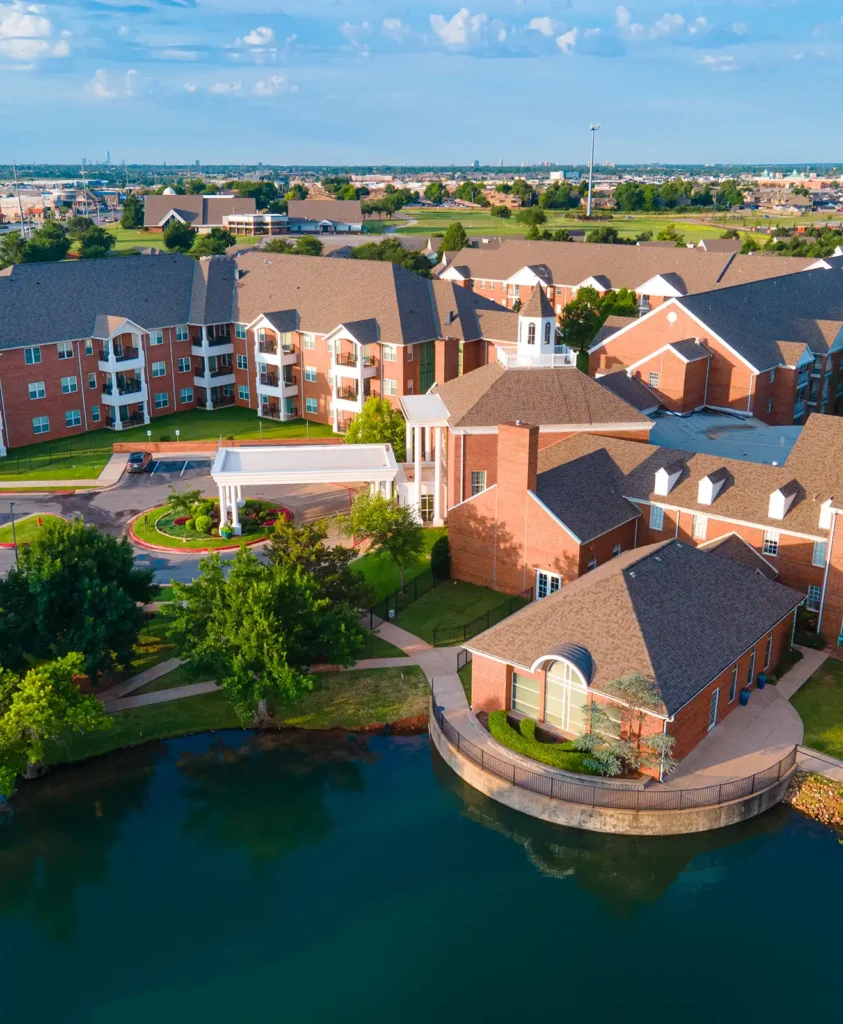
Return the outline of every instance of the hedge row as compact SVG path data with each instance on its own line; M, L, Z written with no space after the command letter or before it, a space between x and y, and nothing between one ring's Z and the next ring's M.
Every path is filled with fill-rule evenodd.
M518 731L510 725L506 711L500 710L489 713L488 726L492 737L511 750L530 758L553 767L584 774L597 774L594 770L586 767L584 761L587 755L577 750L573 742L545 743L538 740L535 735L537 723L530 719L521 719Z

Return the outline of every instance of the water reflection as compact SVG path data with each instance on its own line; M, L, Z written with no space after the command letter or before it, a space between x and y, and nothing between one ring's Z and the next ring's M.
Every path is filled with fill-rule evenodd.
M691 884L690 873L717 872L736 860L749 859L784 828L792 812L783 805L747 822L727 828L681 836L661 837L629 837L591 832L545 823L508 808L485 796L461 780L431 747L434 774L441 786L461 802L464 815L522 845L529 860L542 874L559 879L566 879L599 898L615 917L628 918L641 906L658 902L669 888L681 877Z
M183 828L204 843L221 849L245 852L257 870L300 847L325 841L334 826L325 802L329 791L363 792L363 765L376 759L364 737L325 732L321 733L292 730L275 733L256 733L243 742L241 733L222 734L200 753L183 755L178 765L182 779L181 792L188 802Z
M21 785L11 805L12 810L0 826L0 919L11 915L36 921L51 939L66 941L72 936L76 922L77 892L82 887L106 880L110 850L121 835L127 816L143 807L155 765L164 750L164 744L149 744L115 757L103 757L87 763L60 769L38 780Z

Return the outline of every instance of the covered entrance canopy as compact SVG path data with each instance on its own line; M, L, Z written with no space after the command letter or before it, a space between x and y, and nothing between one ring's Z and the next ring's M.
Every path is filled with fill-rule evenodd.
M305 445L222 448L218 450L211 472L212 477L219 488L220 506L220 522L230 521L236 534L242 532L237 508L243 503L242 488L249 485L261 487L305 483L369 484L372 491L390 497L399 468L390 444L349 445Z

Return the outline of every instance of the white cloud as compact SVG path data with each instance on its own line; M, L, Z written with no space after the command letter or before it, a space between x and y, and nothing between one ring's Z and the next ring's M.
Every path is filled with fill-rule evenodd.
M98 98L110 98L116 96L117 93L112 86L109 74L107 69L102 68L96 70L93 78L83 85L84 91Z
M616 26L620 34L627 38L638 38L647 33L643 25L632 21L632 12L625 5L621 5L616 8Z
M727 55L706 55L696 61L698 64L705 67L714 72L729 72L737 70L737 65L734 63L735 57Z
M213 94L229 94L237 92L242 89L242 85L239 81L235 82L221 82L223 81L212 84L209 89L209 92Z
M553 35L554 25L552 18L546 16L544 17L535 17L531 19L528 25L528 29L540 32L543 36L550 37Z
M570 55L574 50L578 36L578 29L575 27L570 30L556 37L556 44L564 54Z
M369 22L363 21L360 25L347 22L343 22L339 27L339 31L348 39L348 46L340 48L355 52L358 56L365 57L370 57L370 50L368 44L361 42L360 36L365 37L371 34L371 26Z
M498 31L497 38L498 42L502 43L506 41L507 37L507 32L506 28L502 28Z
M253 94L260 96L269 96L274 95L286 88L286 80L280 75L272 75L265 79L257 81L253 87Z
M197 52L178 49L166 49L159 51L157 55L161 58L166 60L187 61L197 60Z
M184 88L187 92L192 93L196 92L197 88L197 84L194 82L184 82Z
M117 34L122 38L126 38L130 35L130 31L127 25L120 25L117 30Z
M71 49L68 40L65 38L59 41L54 47L52 52L52 56L57 57L65 57L69 56Z
M252 30L243 37L243 42L249 46L260 47L267 46L272 43L274 36L273 30L265 26L261 26Z
M601 29L598 27L592 27L584 30L583 35L585 39L597 37L601 34Z
M51 21L41 13L39 6L15 2L11 4L0 4L0 55L16 61L30 61L38 58L53 57L67 57L70 53L70 46L66 38L70 33L61 33L65 38L55 44L50 42L53 26Z
M690 34L698 34L707 31L709 24L707 18L700 16L688 25L688 30Z
M805 58L805 53L800 51L793 54L791 58L795 61L799 61Z
M399 18L385 18L382 23L382 32L384 36L396 42L401 43L410 32L409 26L404 25Z
M686 32L692 35L700 34L708 30L709 26L708 20L701 16L688 23L681 14L666 12L649 26L633 21L632 11L624 5L620 5L615 9L617 33L623 38L632 41L663 38L669 36L674 36Z
M94 97L104 99L114 98L122 96L136 96L149 80L140 78L139 73L136 69L128 69L122 79L117 76L113 76L106 68L96 69L94 77L84 84L83 91Z
M449 47L463 47L470 43L474 38L480 34L488 22L488 14L482 13L474 15L466 8L462 8L449 20L438 14L430 15L429 21L434 32L443 44Z
M747 27L746 23L740 22L736 22L732 24L732 30L734 34L741 35L745 35L747 32Z
M683 16L679 14L666 13L654 23L650 31L650 36L653 38L671 34L682 30L685 25L685 20Z

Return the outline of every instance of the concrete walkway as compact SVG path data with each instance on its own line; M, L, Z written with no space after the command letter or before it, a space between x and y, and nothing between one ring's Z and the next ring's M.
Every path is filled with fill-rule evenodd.
M130 696L105 702L105 710L109 713L113 713L144 706L173 701L206 693L218 691L222 688L216 682L208 681L160 690L134 696Z
M26 479L22 480L14 478L6 479L0 479L0 493L4 487L14 487L16 490L23 487L34 492L41 491L47 491L57 488L71 488L80 490L101 489L109 488L117 484L121 478L125 470L129 455L124 453L112 455L97 479L72 479L36 480Z
M105 702L113 701L125 697L144 686L179 667L184 662L178 658L170 658L98 694L99 699Z
M795 645L804 657L786 673L778 682L775 690L789 701L794 694L827 659L828 655L823 651Z
M812 749L800 746L797 755L797 766L804 771L817 773L835 781L843 783L843 761Z

